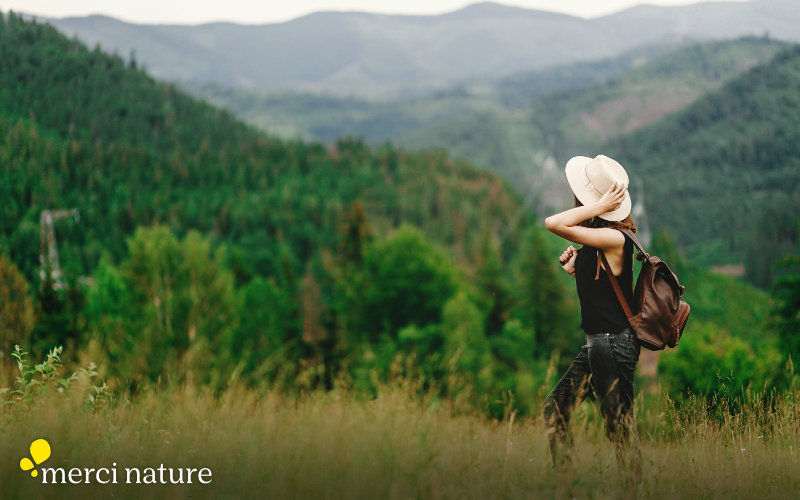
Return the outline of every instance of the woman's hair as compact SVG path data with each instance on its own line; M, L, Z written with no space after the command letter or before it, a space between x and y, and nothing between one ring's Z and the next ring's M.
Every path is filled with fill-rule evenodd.
M634 232L638 231L630 214L627 217L619 221L608 221L599 217L594 217L582 221L579 225L592 228L600 228L607 227L617 229L628 229ZM575 207L583 206L582 203L574 196Z

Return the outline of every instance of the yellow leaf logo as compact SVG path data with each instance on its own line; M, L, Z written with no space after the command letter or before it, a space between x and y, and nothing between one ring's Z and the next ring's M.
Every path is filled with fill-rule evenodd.
M31 458L25 457L20 460L20 468L24 471L31 470L31 476L35 478L38 474L38 470L34 468L36 465L40 464L49 458L51 454L51 448L49 443L44 439L37 439L30 444L30 452Z

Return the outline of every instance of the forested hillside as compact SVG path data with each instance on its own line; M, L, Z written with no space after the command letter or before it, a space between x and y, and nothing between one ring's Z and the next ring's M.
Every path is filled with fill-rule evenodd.
M286 142L264 134L166 84L159 83L132 64L69 40L50 27L9 15L0 25L0 166L5 195L0 224L4 272L14 277L16 290L31 289L35 304L20 296L20 309L33 318L4 331L4 345L31 342L36 352L57 343L94 346L106 372L125 384L189 373L218 384L233 372L294 388L332 383L333 377L349 372L357 385L369 387L375 370L385 376L399 357L417 352L419 362L406 368L434 378L450 367L474 380L480 370L482 388L497 394L521 382L529 393L520 395L520 404L530 404L534 395L530 366L579 341L573 301L566 297L567 276L556 275L555 249L512 190L497 177L439 152L411 153L388 144L372 149L359 140L342 139L329 149L318 143ZM40 212L60 208L78 208L80 218L55 221L59 253L68 288L59 292L50 281L39 282ZM92 277L91 287L75 283L78 276Z
M679 113L609 144L607 150L633 169L644 181L651 216L676 236L686 255L696 261L708 264L745 262L748 279L767 287L773 280L773 264L797 246L797 215L800 211L800 126L796 118L800 112L800 47L792 47L782 52L767 64L761 65L727 83L719 90L703 98Z
M38 259L38 212L44 207L75 206L81 209L80 235L94 247L80 256L83 273L96 264L102 248L118 259L125 248L122 236L138 224L161 222L183 230L196 229L248 248L253 267L263 274L276 272L277 265L272 259L285 244L302 264L311 257L315 247L334 248L336 224L351 203L360 198L374 226L381 231L407 223L415 224L466 262L484 232L497 241L516 242L519 228L530 223L515 197L498 178L437 153L414 154L386 145L373 151L358 140L341 140L328 151L321 144L283 141L260 133L224 112L192 99L169 84L160 83L124 61L65 39L47 25L24 23L12 16L5 31L0 62L0 103L5 151L16 156L4 164L18 163L29 168L13 168L5 185L13 194L23 196L19 203L3 206L5 244L30 277Z
M640 128L683 108L707 92L717 89L725 82L759 64L765 63L788 44L768 38L746 37L739 39L692 44L647 61L604 82L578 89L554 92L535 102L530 116L537 129L543 132L546 149L562 164L578 151L594 151L609 139Z

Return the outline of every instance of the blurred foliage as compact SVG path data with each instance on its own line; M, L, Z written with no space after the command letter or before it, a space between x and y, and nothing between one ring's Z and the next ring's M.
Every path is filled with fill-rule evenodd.
M774 285L772 291L775 302L775 308L776 324L782 348L793 358L794 362L800 361L800 253L786 257L777 263L779 267L783 272Z
M19 342L28 343L35 322L33 298L29 295L29 285L16 266L6 255L0 255L0 359L11 355L13 342Z
M223 265L220 252L211 253L208 241L195 232L189 232L180 242L164 225L145 229L140 227L128 241L129 255L118 270L106 263L99 267L94 286L89 289L86 308L90 332L96 328L98 339L119 371L130 377L141 376L155 379L182 357L197 358L198 362L231 362L226 354L231 353L234 331L237 325L236 302L233 274ZM211 366L203 369L203 376L214 377ZM207 352L195 353L191 349L201 349Z
M732 336L714 324L695 320L680 342L678 348L663 355L659 365L663 382L670 388L680 388L684 394L712 394L731 399L742 396L749 389L754 389L759 392L769 392L775 388L784 389L788 387L789 375L786 365L786 358L780 349L774 337L764 337L758 342L750 342L740 337Z

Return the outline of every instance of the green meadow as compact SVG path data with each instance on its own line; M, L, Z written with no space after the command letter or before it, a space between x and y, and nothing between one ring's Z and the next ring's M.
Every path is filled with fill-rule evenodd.
M701 399L678 406L662 391L637 400L638 422L644 460L644 481L634 489L617 473L613 452L602 431L599 413L586 402L573 419L576 447L571 466L554 472L550 464L545 431L540 416L520 417L513 411L501 419L490 418L419 390L421 386L407 380L382 384L374 396L364 398L345 388L310 392L291 397L275 391L259 392L236 384L218 393L190 385L148 389L95 405L86 398L94 392L86 380L77 379L65 393L53 386L26 404L11 404L3 411L0 452L4 464L0 471L5 498L142 498L506 498L758 498L769 492L769 498L796 498L800 485L797 442L800 416L795 389L773 401L768 411L760 397L745 398L738 412L709 416ZM117 466L122 484L124 467L209 467L214 475L209 485L117 484L45 484L16 467L33 439L43 437L51 443L53 455L38 467L93 468Z

